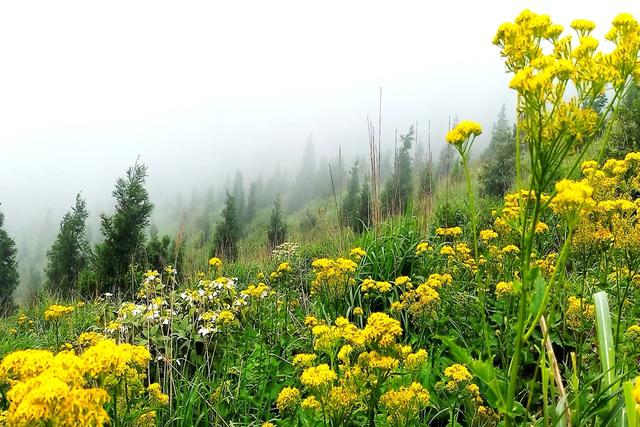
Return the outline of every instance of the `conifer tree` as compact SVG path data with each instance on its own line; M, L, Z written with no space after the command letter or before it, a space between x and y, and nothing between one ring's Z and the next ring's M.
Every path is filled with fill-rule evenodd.
M235 175L232 195L233 195L235 203L236 215L238 219L243 219L245 214L245 197L243 181L242 173L238 169ZM242 231L243 222L239 221L238 225Z
M506 117L504 104L493 127L491 140L488 148L484 154L484 165L479 176L479 180L483 194L496 197L501 197L508 192L515 180L516 148L514 129L509 123Z
M147 167L143 164L137 163L128 169L125 177L118 178L113 194L116 201L115 213L111 215L101 214L101 230L105 240L96 247L96 267L102 291L123 291L127 289L130 282L127 277L129 272L145 264L145 231L149 224L150 216L154 206L149 199L148 193L144 186L147 174Z
M299 170L297 174L295 191L292 192L288 205L291 208L295 210L303 206L316 192L316 187L317 162L314 147L311 136L309 136L301 162ZM274 188L281 188L279 187L271 187Z
M351 228L352 230L357 231L359 219L358 218L358 213L360 206L360 191L358 163L356 160L351 170L349 180L347 187L347 193L344 198L341 209L341 220L343 225Z
M14 242L3 228L4 222L4 215L0 211L0 314L5 315L11 312L14 306L13 299L13 291L18 287L19 279L18 268L16 258L17 250Z
M223 210L221 220L217 223L214 244L214 254L228 260L234 261L237 257L237 244L240 237L240 227L235 203L235 199L228 191L226 194L225 206Z
M274 201L274 206L272 212L269 225L268 234L268 242L270 247L273 248L285 242L287 236L288 228L286 224L283 219L281 209L281 205L279 197Z
M408 132L400 137L401 144L396 157L393 174L386 182L383 194L383 205L387 214L404 214L410 203L413 185L412 181L411 148L415 138L415 131L414 126L411 126Z
M420 178L420 186L419 190L421 196L429 196L434 193L437 182L437 176L434 172L433 162L429 159L428 161L424 163L424 166L421 171Z
M250 185L245 212L244 219L247 224L253 221L257 213L258 205L258 185L256 182L252 182Z
M45 270L47 287L55 293L68 297L75 288L80 273L88 263L90 256L90 247L87 239L86 222L88 215L85 200L78 193L74 206L63 217L57 237L47 254L48 261Z
M355 223L355 227L354 231L360 233L364 231L364 229L370 226L372 222L371 211L371 207L370 205L371 201L369 185L366 179L361 188L360 192L358 214L357 220Z
M159 239L157 227L156 228L153 224L150 229L150 237L146 247L147 269L162 271L168 264L172 264L169 258L169 249L171 242L170 237L166 235Z

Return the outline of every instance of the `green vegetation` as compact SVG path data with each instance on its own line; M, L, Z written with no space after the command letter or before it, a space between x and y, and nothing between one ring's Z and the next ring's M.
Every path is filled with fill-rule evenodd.
M472 147L483 130L479 122L455 119L437 168L418 143L414 126L401 136L398 150L383 157L372 143L368 175L355 160L347 177L342 150L321 169L309 139L295 184L278 168L270 178L252 180L246 198L241 171L225 184L223 203L210 188L187 205L177 200L174 216L181 225L174 240L150 223L154 206L145 187L146 167L138 162L115 184L115 213L101 216L103 240L91 251L86 236L87 209L81 196L61 221L59 233L48 254L47 285L30 302L14 307L10 296L18 282L15 245L2 228L4 217L0 213L0 302L6 315L0 325L0 425L172 425L351 426L640 426L640 264L640 154L634 133L638 126L637 87L640 26L629 14L619 14L606 38L615 44L613 52L599 52L591 21L575 20L570 27L580 36L573 41L547 16L524 11L513 22L502 25L495 38L518 95L515 132L502 109L494 126L488 151L476 159Z

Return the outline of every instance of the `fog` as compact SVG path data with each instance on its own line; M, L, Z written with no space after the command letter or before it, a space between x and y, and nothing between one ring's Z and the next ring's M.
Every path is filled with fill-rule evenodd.
M401 133L417 122L419 140L425 142L430 121L432 148L438 152L451 116L480 121L487 131L477 142L486 145L489 131L503 103L512 112L515 95L507 89L508 80L497 48L490 43L499 24L512 19L524 8L546 13L564 26L579 17L596 21L600 37L618 12L640 13L638 0L592 1L386 1L295 1L171 2L158 1L66 2L2 2L0 15L0 197L8 231L17 240L19 252L33 239L53 239L60 218L81 191L93 216L112 209L111 192L115 181L138 158L149 167L148 187L158 210L178 196L189 198L194 191L220 190L239 168L246 181L279 167L295 172L310 134L319 158L336 156L339 147L346 156L366 156L368 148L366 116L377 120L379 87L382 87L382 148L391 149L396 128Z

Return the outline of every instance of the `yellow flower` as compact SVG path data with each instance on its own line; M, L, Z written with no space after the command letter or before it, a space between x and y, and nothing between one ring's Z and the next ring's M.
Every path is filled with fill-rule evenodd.
M407 276L401 276L399 277L398 277L394 280L395 284L401 286L406 284L410 282L411 279Z
M215 269L218 270L222 267L222 260L221 262L220 258L214 257L210 259L209 260L208 264Z
M359 317L364 315L364 313L362 307L355 307L353 310L353 315L355 316L359 316Z
M629 327L626 332L626 338L630 341L636 346L640 346L640 325L638 324L634 324Z
M148 386L147 391L152 401L153 402L163 406L166 406L169 402L169 395L162 393L161 386L157 383L153 383Z
M383 313L378 312L376 313L372 313L367 320L367 323L363 331L366 343L375 343L383 347L387 347L395 343L396 338L402 335L402 329L399 321L394 319Z
M454 256L455 256L455 252L453 248L449 245L445 245L441 247L440 252L441 255Z
M52 305L47 308L45 312L44 317L46 321L50 321L59 319L75 310L74 306Z
M513 282L507 282L501 281L501 282L496 283L495 294L498 299L502 299L508 296L513 295L514 291L513 286Z
M329 384L338 378L336 374L327 364L322 364L315 367L310 367L304 370L300 378L301 383L306 387L315 388L319 388Z
M549 226L543 222L538 222L535 227L535 230L534 230L536 234L541 234L549 230Z
M295 367L307 367L312 366L317 357L317 355L312 353L310 354L305 353L301 353L296 355L295 355L292 362Z
M510 253L517 254L520 252L520 251L518 247L512 244L511 244L502 248L502 252L506 254L512 254Z
M455 128L447 133L446 138L447 142L453 145L460 146L464 143L471 137L476 137L482 133L482 128L480 124L473 121L463 120L457 124Z
M402 387L398 390L390 390L384 393L380 398L380 402L387 412L387 420L390 425L411 425L413 420L417 419L421 411L428 406L430 398L429 394L420 383L413 382L409 387Z
M460 386L471 381L473 378L471 374L465 365L455 363L444 370L444 375L449 380L445 386L448 391L452 392L460 388Z
M350 361L349 358L350 354L353 352L353 348L351 345L347 344L343 346L342 346L339 352L338 353L338 359L346 365L348 365Z
M498 237L498 233L491 229L484 229L486 230L481 230L479 234L481 240L486 243L487 242Z
M307 410L312 410L317 411L321 409L321 405L319 401L317 400L315 396L310 396L306 398L301 402L301 408Z
M419 256L427 252L432 250L432 247L427 243L429 242L420 242L416 247L416 249L415 254Z
M582 34L589 33L595 29L595 23L591 21L583 19L576 19L571 23L571 27L579 33Z
M366 252L360 247L356 247L351 250L349 256L355 259L358 261L365 256L366 256Z
M556 189L557 193L550 205L555 212L560 213L567 213L571 214L580 211L587 212L593 208L595 203L592 197L593 189L586 180L580 181L573 181L564 179L556 183Z
M404 363L406 368L413 370L418 368L422 366L425 362L427 358L427 353L425 349L421 349L416 352L407 355Z
M286 387L281 390L278 396L276 403L276 406L281 413L292 412L296 408L300 401L301 397L301 393L297 388L293 387Z
M579 329L585 321L590 321L595 318L595 307L593 304L589 304L582 298L570 296L567 301L567 306L565 310L565 319L569 328L574 329Z

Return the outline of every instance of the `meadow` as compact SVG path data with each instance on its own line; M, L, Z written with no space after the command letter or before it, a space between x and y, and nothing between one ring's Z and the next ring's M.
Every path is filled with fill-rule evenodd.
M179 273L173 265L135 275L135 292L125 297L105 292L95 298L56 298L45 290L0 322L0 424L10 426L112 425L117 426L395 426L640 426L640 151L617 152L609 158L608 144L617 113L634 80L640 80L640 25L630 14L618 14L606 36L609 46L601 50L591 21L577 20L566 30L546 16L524 11L512 22L500 26L494 40L505 61L518 100L514 184L502 200L485 197L477 190L478 173L471 155L474 139L484 131L479 123L463 119L447 135L447 142L460 155L462 179L454 189L440 185L428 204L380 220L357 233L329 224L303 242L284 242L268 253L252 254L247 248L236 261L196 251L188 255L188 271Z

